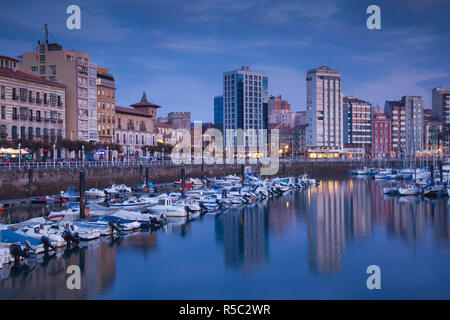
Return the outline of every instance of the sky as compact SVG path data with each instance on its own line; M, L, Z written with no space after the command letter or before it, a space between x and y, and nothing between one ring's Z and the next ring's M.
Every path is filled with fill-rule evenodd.
M305 79L308 70L324 65L340 70L342 74L342 88L344 95L360 98L382 107L385 101L399 98L404 95L422 95L426 107L430 106L432 88L439 85L450 88L450 0L391 0L387 1L343 0L336 1L318 0L143 0L111 1L71 0L10 1L0 0L0 54L15 57L32 50L38 40L45 40L44 23L49 23L50 42L57 42L67 49L88 52L92 62L109 69L116 79L116 105L127 106L138 101L145 89L149 100L162 106L157 115L163 116L172 111L191 111L191 120L213 121L213 97L222 94L222 74L245 65L252 69L269 74L269 94L280 95L290 102L293 111L306 110ZM81 10L81 30L70 30L66 28L67 6L77 4ZM381 30L369 30L366 26L367 6L377 4L381 10Z

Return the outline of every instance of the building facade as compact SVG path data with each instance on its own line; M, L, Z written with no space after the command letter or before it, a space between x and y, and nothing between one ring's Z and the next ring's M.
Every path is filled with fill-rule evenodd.
M128 108L116 106L115 111L117 120L116 137L115 142L120 145L121 145L124 158L129 160L143 156L147 156L146 152L141 148L144 146L149 145L156 145L155 126L156 110L162 106L160 106L148 101L145 92L144 92L140 102L133 104Z
M445 124L450 124L450 90L445 90L442 86L436 87L432 89L432 115L437 118Z
M296 158L301 157L305 157L307 152L306 136L307 132L307 124L300 124L302 125L295 126L293 129L293 150L294 148L293 156Z
M369 102L352 97L343 97L343 130L344 144L360 145L358 146L362 147L365 145L370 145L372 142L372 106Z
M253 129L258 130L263 129L267 129L268 123L268 78L267 74L251 71L248 66L242 66L240 69L223 73L224 107L224 129ZM257 134L247 137L246 146L251 138L254 144L257 145Z
M444 141L440 141L439 136L440 132L442 132L443 128L443 122L439 118L434 116L431 109L424 109L424 127L423 132L424 136L423 140L424 142L424 150L430 153L434 153L435 154L442 151L440 148Z
M63 84L51 81L23 72L17 70L18 60L11 58L0 56L0 78L0 139L4 140L25 139L31 140L36 139L48 140L53 142L58 138L65 138L65 92L66 88Z
M97 125L97 120L98 122L97 115L97 67L94 63L89 63L88 72L88 95L89 117L88 123L89 135L89 141L99 141Z
M214 123L216 127L222 131L224 122L223 123L224 111L224 99L223 95L219 95L221 96L215 96L214 99Z
M384 113L391 119L391 156L395 158L399 158L405 155L406 153L406 111L404 103L401 101L385 101Z
M309 70L306 77L307 89L307 119L308 123L307 132L307 142L308 146L313 146L329 148L341 148L343 145L343 112L341 86L341 75L340 71L331 69L330 67L325 66L318 68Z
M168 113L168 123L174 127L176 129L183 129L190 130L191 126L191 113L189 112L172 112Z
M291 111L291 107L288 101L284 100L282 100L282 96L280 95L276 96L270 95L269 99L268 100L268 109L269 115L272 111L277 110L286 110L284 111L289 112Z
M96 95L97 93L97 130L100 142L109 143L114 141L115 131L116 113L115 109L116 103L116 95L115 80L112 74L110 74L108 69L106 68L97 67L96 74L97 90Z
M89 110L89 68L90 58L88 53L71 50L63 50L62 46L56 43L41 43L38 41L36 51L23 53L22 57L22 61L19 67L20 71L32 74L43 79L61 83L66 86L66 137L71 139L90 140Z
M391 157L392 140L391 131L391 119L385 113L380 110L376 110L374 113L372 123L372 158L377 159L387 159Z
M402 101L405 106L406 114L406 146L408 155L415 155L417 151L422 151L424 147L423 138L424 137L423 132L423 99L419 96L402 96Z

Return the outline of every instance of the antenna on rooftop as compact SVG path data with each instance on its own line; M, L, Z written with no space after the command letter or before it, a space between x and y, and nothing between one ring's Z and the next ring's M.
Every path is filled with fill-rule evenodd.
M45 34L45 39L47 45L48 43L48 25L46 24L44 24Z

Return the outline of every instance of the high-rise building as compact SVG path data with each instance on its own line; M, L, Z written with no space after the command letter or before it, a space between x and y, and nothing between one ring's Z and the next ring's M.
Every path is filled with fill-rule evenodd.
M406 146L408 155L414 155L418 151L423 151L423 127L423 99L419 96L405 96L401 98L404 103L406 111Z
M96 96L97 94L97 122L96 126L100 142L109 143L114 141L113 137L115 136L115 120L116 114L115 109L116 101L115 97L116 95L115 80L112 74L110 74L108 69L106 68L97 67L96 73L97 89Z
M391 118L392 124L392 153L393 157L397 157L410 156L423 149L423 100L418 96L403 96L399 101L386 101L384 112Z
M374 112L373 116L372 125L372 158L377 159L385 159L390 158L391 148L392 148L391 141L392 140L391 133L391 119L383 111L378 109Z
M50 81L62 83L67 87L66 92L66 137L71 139L90 140L89 109L89 75L88 71L90 60L89 54L84 52L80 52L73 50L64 50L60 44L54 43L48 43L47 39L46 42L37 44L36 51L23 53L22 58L22 62L19 66L20 70Z
M344 143L347 144L359 145L361 148L365 145L370 145L372 142L372 106L369 102L352 97L343 97L343 131Z
M215 96L214 99L214 123L217 129L223 130L223 121L224 113L223 115L224 109L223 95L219 95L221 96Z
M224 107L224 129L267 129L268 123L268 78L267 74L251 71L248 66L242 66L240 69L223 73ZM257 136L249 137L247 138L252 140L257 143Z
M17 70L18 60L0 55L0 140L26 139L30 140L39 139L46 141L53 142L58 138L65 138L65 91L66 87L61 83L55 82L23 72ZM40 153L35 155L39 157Z
M308 123L307 132L307 142L308 146L313 146L335 148L342 148L343 144L343 114L341 86L341 75L340 71L331 69L330 67L324 66L315 69L309 70L306 77L307 87L307 119Z
M307 123L307 111L299 111L295 112L295 127L308 124ZM306 135L305 136L306 138Z
M432 115L436 117L445 124L450 124L450 90L445 90L441 85L440 87L436 87L432 89Z

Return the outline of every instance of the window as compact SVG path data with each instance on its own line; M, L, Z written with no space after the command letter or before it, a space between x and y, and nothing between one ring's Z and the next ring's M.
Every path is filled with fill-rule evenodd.
M5 88L5 86L1 86L1 93L0 91L1 97L0 95L1 99L5 99L6 95Z
M57 104L58 106L62 106L61 97L62 96L57 96Z
M33 129L34 128L30 127L28 129L28 139L32 140L33 138Z
M6 113L5 106L1 106L1 119L4 120L6 119Z
M48 104L47 98L47 94L45 92L43 95L43 102L44 104Z
M40 68L40 74L45 74L45 65L41 65Z
M42 111L38 110L36 112L36 121L41 121L41 112Z
M41 133L40 130L41 132L40 128L36 128L36 138L40 138L41 137Z
M45 63L45 55L40 55L40 63ZM45 69L45 66L44 67Z
M17 139L18 135L17 130L17 126L12 126L11 130L11 134L13 139Z
M17 120L18 119L17 108L15 107L13 107L12 112L12 118L13 120Z
M51 93L50 96L50 105L52 106L56 106L57 100L56 94Z
M50 81L55 82L56 82L56 77L55 76L51 76L49 77Z
M33 120L33 110L31 109L30 108L28 112L29 112L28 120L31 121Z
M37 66L31 66L31 72L36 73L37 71Z

